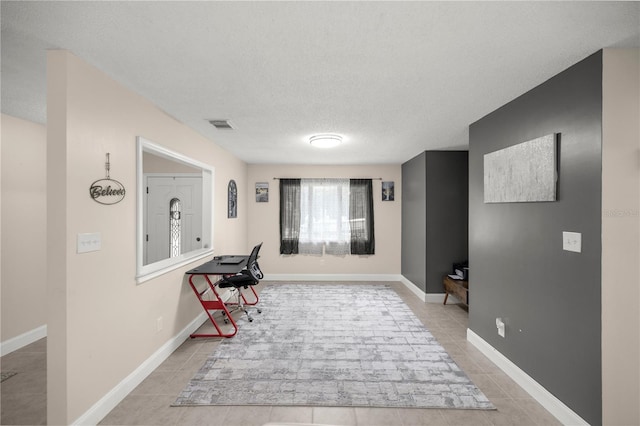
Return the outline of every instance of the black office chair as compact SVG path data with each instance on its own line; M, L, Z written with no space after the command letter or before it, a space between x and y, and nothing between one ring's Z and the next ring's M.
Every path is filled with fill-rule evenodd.
M242 293L242 289L248 289L253 286L257 285L264 276L257 261L262 242L254 247L247 261L246 267L237 274L233 275L225 276L216 283L219 288L231 288L235 293L237 302L228 303L226 304L235 306L246 314L249 321L252 323L253 319L244 305L252 306L258 303L258 294L251 288L255 298L255 302L249 304ZM257 312L261 313L260 309L256 308Z

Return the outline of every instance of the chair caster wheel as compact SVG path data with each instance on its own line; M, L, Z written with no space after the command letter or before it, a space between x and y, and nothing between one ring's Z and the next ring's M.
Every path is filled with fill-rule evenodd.
M248 318L249 322L253 322L253 318L249 318L249 320Z
M257 309L257 310L258 313L262 313L262 310L261 309Z

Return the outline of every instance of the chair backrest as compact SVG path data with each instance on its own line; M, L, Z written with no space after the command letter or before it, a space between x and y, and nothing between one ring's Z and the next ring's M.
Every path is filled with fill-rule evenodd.
M247 261L247 269L255 280L257 281L263 278L263 274L259 266L257 261L259 252L261 247L263 243L261 242L254 247Z
M253 262L257 261L258 255L260 250L263 243L261 242L255 246L254 247L248 259L247 264L248 265L252 263Z

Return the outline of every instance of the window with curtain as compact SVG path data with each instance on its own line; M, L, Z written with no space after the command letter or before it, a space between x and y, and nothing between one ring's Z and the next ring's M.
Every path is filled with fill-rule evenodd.
M371 179L280 179L280 216L281 254L313 254L320 255L324 253L337 255L354 254L375 254L375 248L372 185Z

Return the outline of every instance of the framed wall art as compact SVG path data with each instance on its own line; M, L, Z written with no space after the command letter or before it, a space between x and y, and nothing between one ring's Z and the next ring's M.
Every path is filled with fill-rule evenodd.
M255 186L256 202L268 202L269 200L269 186L268 182L258 182Z
M383 181L382 184L382 201L394 201L395 197L394 190L395 192L395 186L393 181Z
M230 180L228 186L228 218L237 218L237 186L235 180Z

